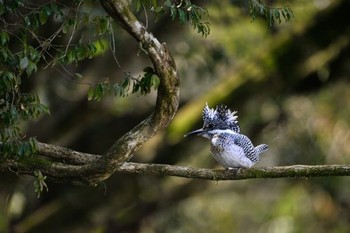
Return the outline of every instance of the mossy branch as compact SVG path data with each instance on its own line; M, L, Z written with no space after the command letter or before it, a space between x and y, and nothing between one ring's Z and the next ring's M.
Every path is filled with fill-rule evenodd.
M250 169L242 168L229 170L225 169L214 169L196 168L180 166L157 164L126 163L125 163L116 171L124 173L144 175L169 176L210 180L238 180L264 178L284 178L288 177L295 178L321 177L324 176L350 176L350 165L296 165L288 166L268 167L248 168Z
M209 180L238 180L264 178L298 178L342 176L350 176L350 165L298 165L270 167L258 167L246 169L244 168L228 170L226 169L217 169L197 168L173 165L159 164L152 164L125 162L114 170L116 174L120 173L157 176L172 176L186 178ZM56 182L66 182L74 184L91 184L89 179L76 178L82 166L77 164L82 163L94 163L98 162L101 156L84 153L75 151L65 148L42 143L39 143L39 153L52 158L71 162L78 165L65 164L62 162L54 162L43 159L36 158L31 161L18 162L14 161L5 161L0 164L0 170L8 170L22 174L28 174L33 175L33 171L38 170L47 175L49 180Z
M107 13L113 18L132 36L140 43L152 62L156 73L160 80L158 88L157 99L154 112L147 118L114 143L114 144L105 154L100 161L107 167L106 171L111 175L116 168L131 158L133 154L141 145L152 137L161 130L168 126L176 113L179 103L179 78L175 63L170 53L167 49L165 44L161 44L146 28L135 16L130 9L129 3L124 0L99 1Z

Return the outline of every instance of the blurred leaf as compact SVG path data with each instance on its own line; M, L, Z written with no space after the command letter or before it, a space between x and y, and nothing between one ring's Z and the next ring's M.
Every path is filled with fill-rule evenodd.
M36 170L38 171L34 171L34 174L36 178L34 181L33 186L34 184L34 189L37 194L37 198L40 198L42 192L45 190L48 192L48 187L45 181L47 178L48 177L44 176L40 170Z
M5 45L9 40L9 35L6 31L2 30L0 32L0 43L1 45Z
M78 73L74 73L74 77L79 78L77 79L82 79L83 78L82 74Z
M91 85L88 91L88 99L89 101L94 99L94 90L92 86Z
M44 10L39 13L39 18L41 25L44 25L47 21L48 16L47 11L44 11Z

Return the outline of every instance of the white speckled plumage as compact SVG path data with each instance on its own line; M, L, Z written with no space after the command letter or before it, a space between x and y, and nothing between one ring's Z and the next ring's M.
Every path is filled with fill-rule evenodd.
M240 134L240 128L238 125L237 116L234 114L237 112L231 112L227 107L222 105L212 109L206 104L203 111L203 118L204 124L202 129L196 130L185 135L185 136L198 135L209 139L211 143L211 152L215 160L220 164L226 168L244 167L249 168L259 161L259 154L267 151L268 147L266 144L259 145L255 147L247 136Z

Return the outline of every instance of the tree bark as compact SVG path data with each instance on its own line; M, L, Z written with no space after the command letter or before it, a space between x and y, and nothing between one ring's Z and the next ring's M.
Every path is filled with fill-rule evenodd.
M145 175L168 176L172 176L190 178L210 180L238 180L262 178L284 178L288 177L301 178L313 177L332 176L350 176L350 166L346 165L295 165L289 166L267 167L252 168L246 169L247 168L227 169L214 169L196 168L158 164L125 163L120 167L118 168L118 172L124 173Z
M122 165L115 168L114 173L120 173L159 176L170 176L209 180L238 180L264 178L284 178L288 177L301 178L329 176L350 176L350 165L298 165L270 167L265 167L230 169L218 169L196 168L163 164L152 164L125 162ZM102 156L89 154L75 151L66 148L40 143L39 148L40 154L56 159L60 159L69 160L72 164L87 163L95 163L99 161ZM47 171L44 166L41 172L47 175L52 181L59 182L66 182L76 184L81 184L80 180L76 180L76 174L79 174L79 166L61 163L52 163ZM0 164L0 170L9 170L32 175L39 163L8 161ZM91 180L86 180L87 184Z

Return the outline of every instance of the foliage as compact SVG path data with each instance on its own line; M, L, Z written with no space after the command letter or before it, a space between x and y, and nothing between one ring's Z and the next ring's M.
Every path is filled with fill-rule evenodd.
M0 114L1 127L0 131L1 153L3 157L11 156L21 156L34 154L36 150L36 143L34 138L27 138L20 133L20 122L38 118L41 114L49 112L48 108L40 102L38 95L30 91L23 91L22 84L26 78L30 78L37 70L40 65L44 68L51 67L58 69L75 78L79 77L79 74L70 74L63 65L75 64L84 59L93 57L98 54L97 46L105 36L110 36L107 32L110 27L109 17L102 15L91 15L87 12L80 10L83 1L75 1L70 5L64 5L60 3L48 2L41 5L21 0L7 1L0 5L0 20L2 29L0 33ZM79 27L86 27L87 33L77 41L73 38ZM46 31L54 31L49 35L45 35ZM68 38L67 41L61 38Z
M158 16L160 14L170 12L170 16L174 21L177 17L181 24L190 23L196 31L204 37L207 37L210 33L210 26L208 21L209 15L207 9L194 4L189 0L167 0L163 1L151 0L137 0L135 2L136 10L139 11L143 7L148 8ZM270 26L273 26L276 22L281 23L283 18L287 22L294 18L293 12L291 8L287 6L278 8L269 6L265 4L260 0L249 0L249 13L253 21L258 15L265 17L265 18Z
M40 170L36 170L35 172L34 170L34 176L37 178L34 180L33 187L34 185L34 190L37 194L37 198L40 198L41 193L45 190L48 191L48 187L45 181L47 178L48 177L44 176Z
M6 128L3 133L2 131L1 133L10 135L11 139L13 139L13 141L8 140L6 141L1 142L0 147L2 152L2 156L3 158L16 156L19 157L26 156L30 156L35 154L37 150L38 146L36 139L32 137L27 140L22 141L18 140L16 140L19 135L17 135L18 133L18 129L15 130L17 131L9 131L12 129ZM1 136L2 138L6 139L5 137Z
M170 10L170 14L173 20L178 16L179 20L182 24L187 23L189 22L198 33L205 37L209 35L210 31L209 23L207 22L202 22L203 17L207 18L208 14L207 10L191 3L191 1L187 0L181 1L178 5L173 2L169 0L165 1L165 6L167 6Z
M196 31L204 37L208 36L210 32L209 22L202 20L204 19L208 19L208 13L206 9L194 4L189 0L180 0L176 1L168 0L163 1L162 5L158 5L160 1L154 0L135 0L136 10L139 11L143 5L147 7L158 16L159 14L170 13L172 20L178 19L181 24L190 23Z
M127 96L130 93L135 93L139 92L142 96L150 93L152 86L156 90L159 84L159 78L152 67L147 67L143 70L144 74L138 78L134 78L129 73L121 84L116 83L114 84L109 83L109 79L104 82L91 86L88 92L88 100L93 100L100 101L103 96L110 95L116 97L120 96L123 97Z
M294 15L292 10L289 6L278 8L270 7L265 4L262 3L261 0L249 0L249 7L250 9L249 13L254 21L256 17L260 15L265 17L270 26L273 26L276 22L281 23L282 21L281 17L282 18L287 22L294 18Z

